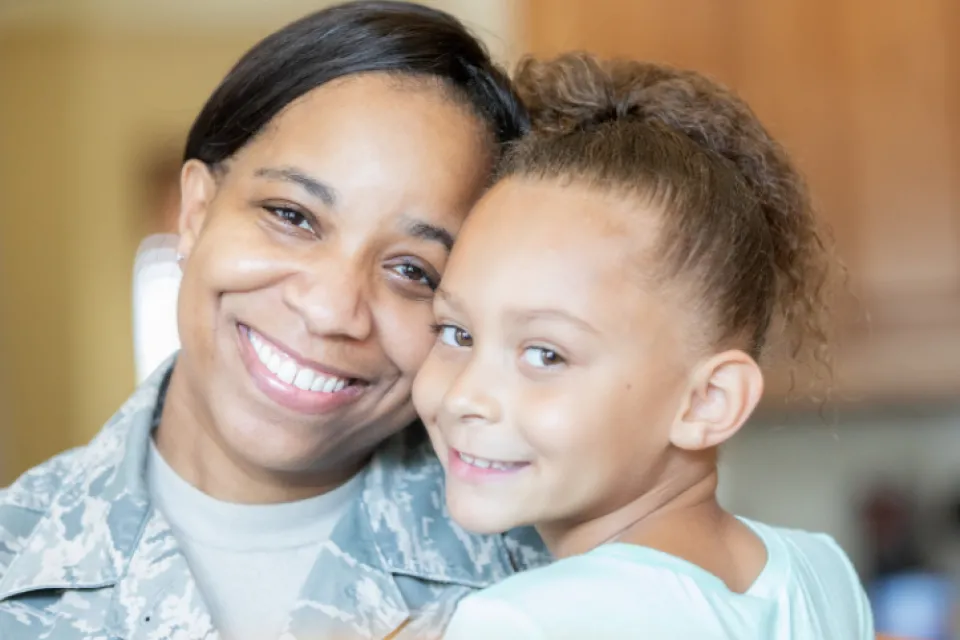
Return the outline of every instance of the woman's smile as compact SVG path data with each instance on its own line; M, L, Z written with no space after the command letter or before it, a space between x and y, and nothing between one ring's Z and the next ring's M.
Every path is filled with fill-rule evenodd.
M330 412L358 400L370 386L369 382L346 372L333 370L329 367L309 360L249 327L238 323L238 337L241 357L256 387L271 400L284 407L300 413L319 414Z

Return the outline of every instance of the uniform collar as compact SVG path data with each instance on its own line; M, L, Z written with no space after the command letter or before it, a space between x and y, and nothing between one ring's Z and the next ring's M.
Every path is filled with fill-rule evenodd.
M475 588L487 587L518 571L545 563L548 559L542 543L534 531L528 528L514 530L501 535L475 535L461 528L450 517L445 506L444 472L430 445L424 427L417 422L381 447L368 469L362 504L364 515L358 522L367 526L382 567L391 573L442 583L455 583ZM342 532L335 531L334 540Z

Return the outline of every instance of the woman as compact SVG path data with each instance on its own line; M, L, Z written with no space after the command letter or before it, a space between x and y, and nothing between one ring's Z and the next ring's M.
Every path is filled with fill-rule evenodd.
M188 136L182 180L180 259L184 273L179 304L180 354L144 384L87 447L63 454L29 472L0 496L0 638L177 638L436 637L462 596L546 559L538 538L526 530L495 537L470 536L451 523L442 509L442 473L417 427L410 397L411 380L433 343L431 298L460 225L487 182L500 145L521 134L525 119L508 81L459 22L444 13L406 3L360 2L330 8L296 22L258 44L230 72L203 108Z

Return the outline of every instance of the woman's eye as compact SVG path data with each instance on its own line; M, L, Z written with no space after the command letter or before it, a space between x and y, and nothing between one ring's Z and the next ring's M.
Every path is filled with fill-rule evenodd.
M473 340L471 335L462 328L451 325L442 325L438 327L438 336L440 341L444 344L455 347L463 348L472 346Z
M432 290L436 289L438 284L434 278L424 269L412 263L403 263L393 267L393 270L402 277L421 285L428 287Z
M537 368L549 368L564 364L565 360L556 351L542 347L531 347L524 350L522 357L530 365Z
M307 217L293 209L282 207L265 207L266 210L286 224L311 232L314 231Z

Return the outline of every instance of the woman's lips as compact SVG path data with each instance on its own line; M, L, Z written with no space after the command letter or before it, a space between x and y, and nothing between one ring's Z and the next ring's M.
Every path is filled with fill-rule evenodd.
M276 403L295 412L309 414L324 414L356 401L369 385L362 381L332 374L320 367L305 365L303 359L280 348L277 344L249 327L238 325L238 336L241 358L258 389Z

